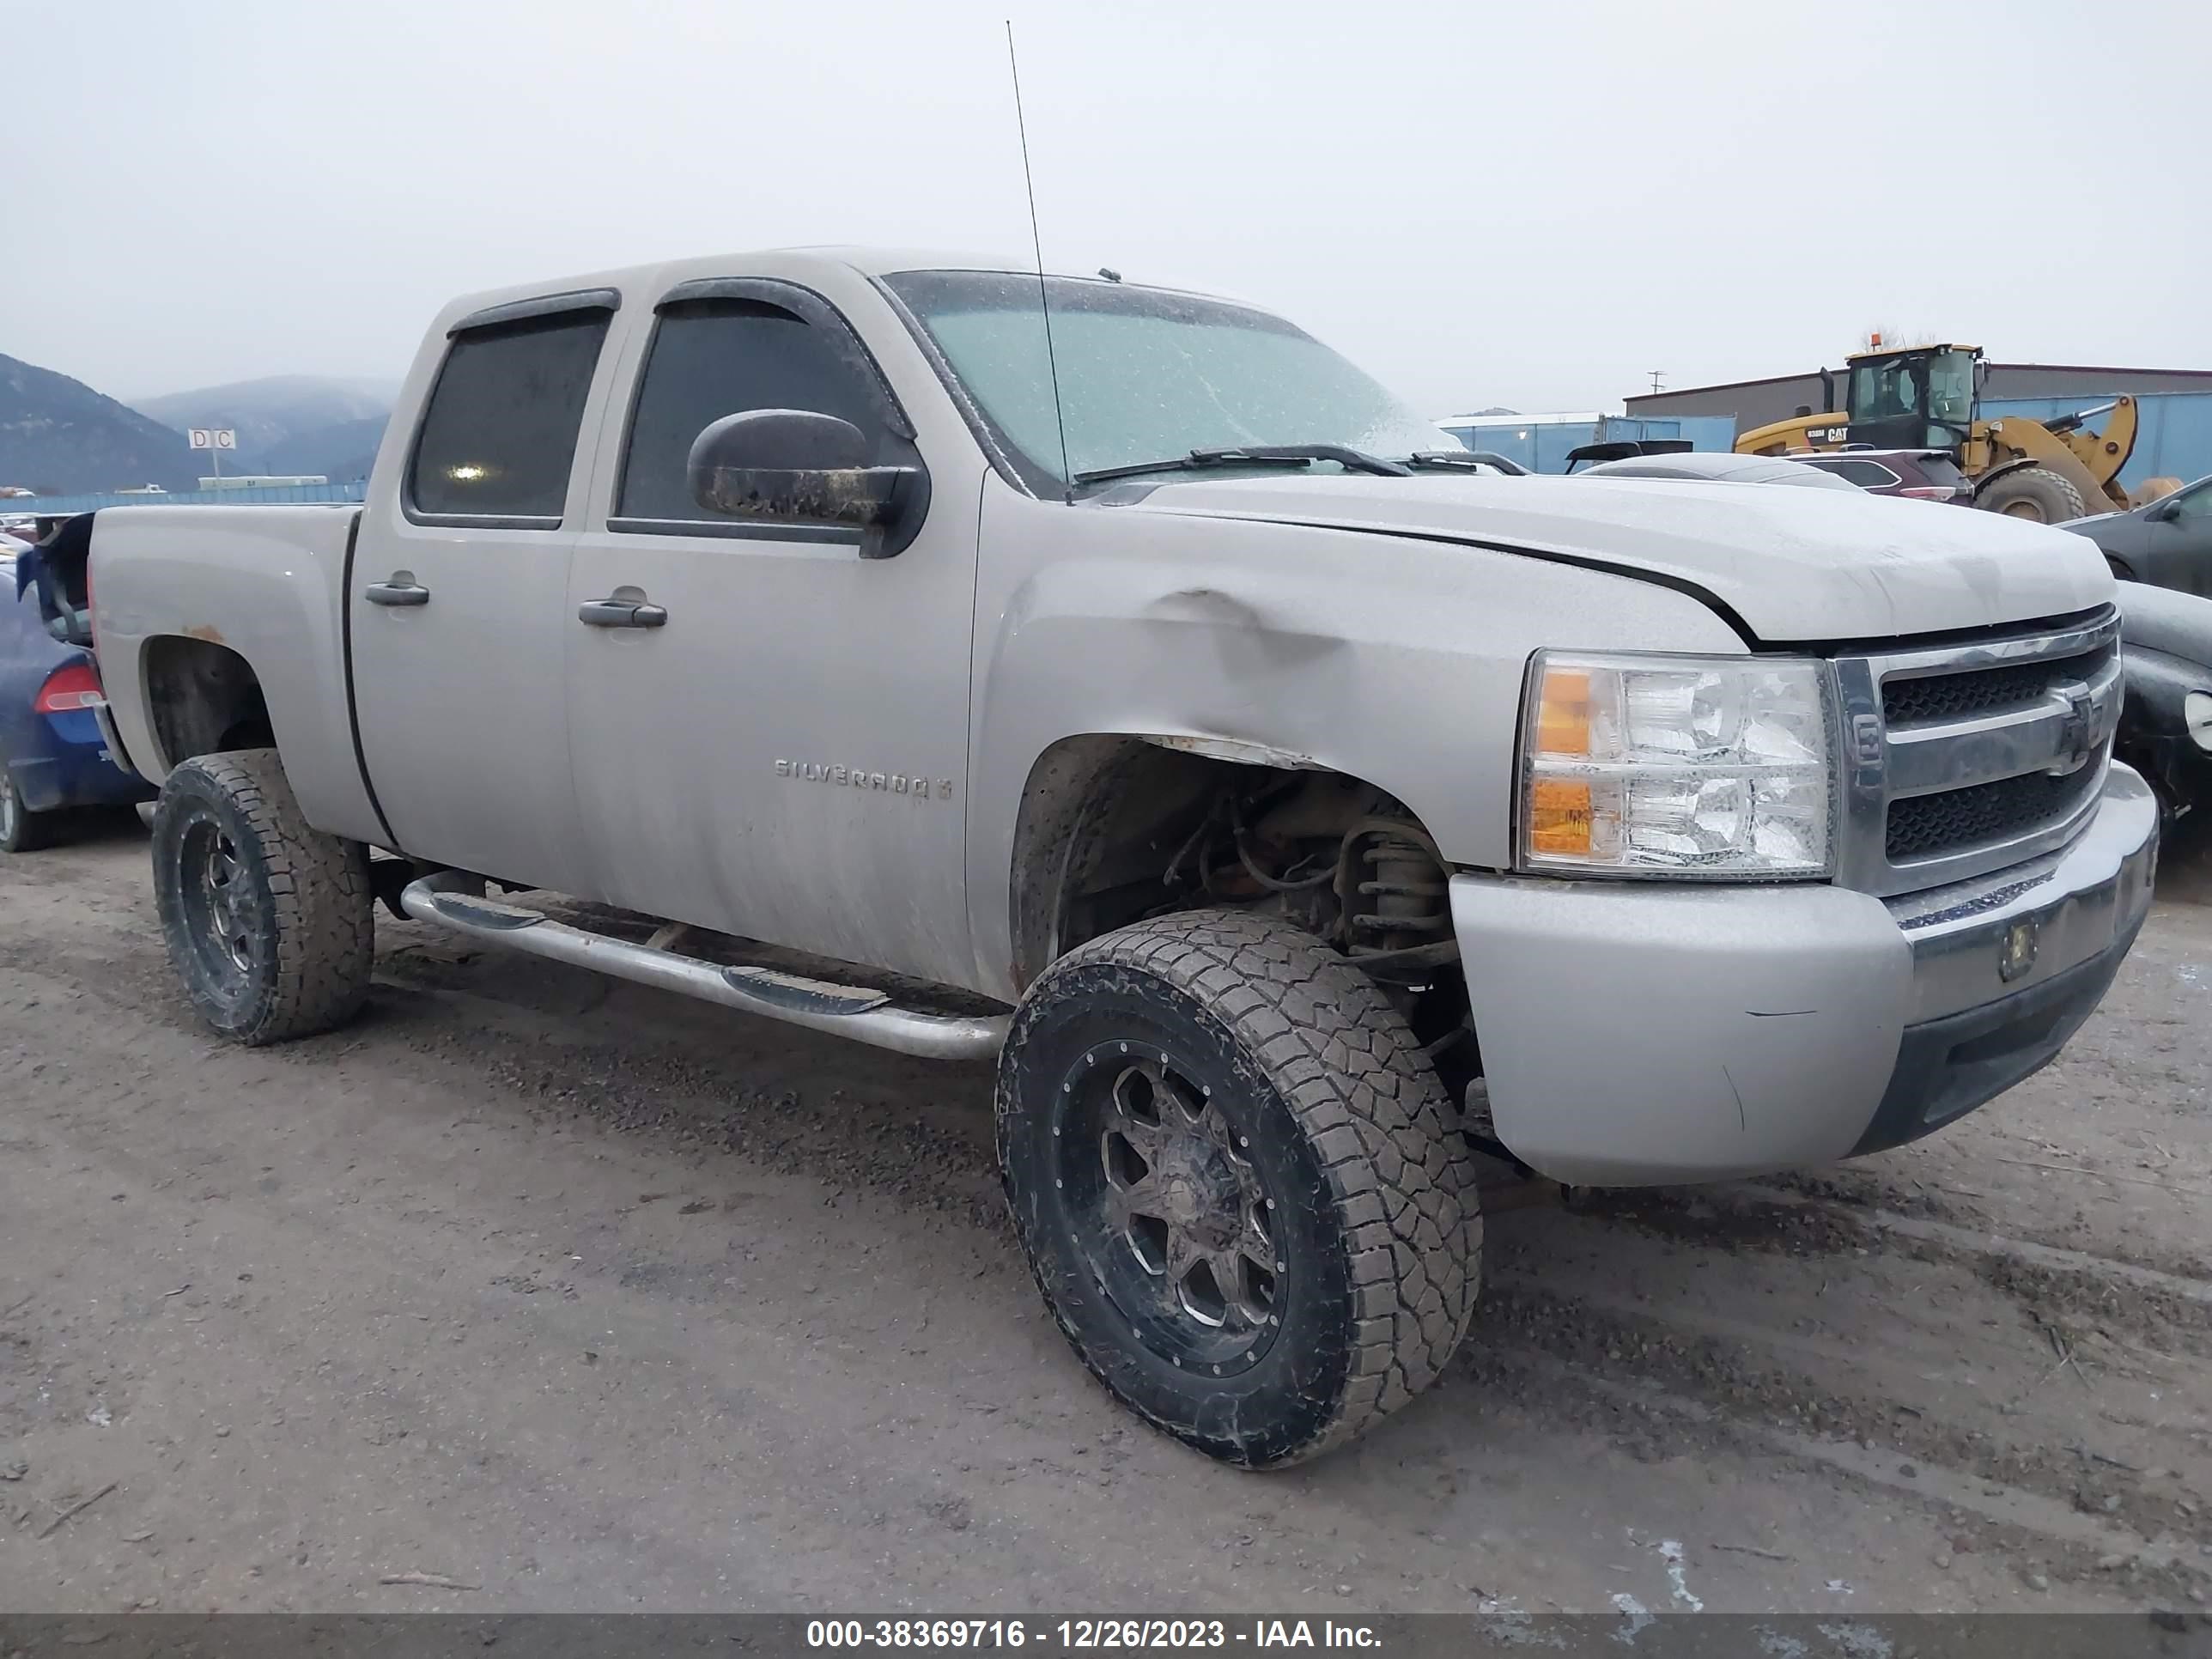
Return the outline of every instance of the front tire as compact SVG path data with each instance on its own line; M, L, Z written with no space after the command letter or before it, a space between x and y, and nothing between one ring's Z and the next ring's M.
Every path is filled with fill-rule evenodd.
M373 953L373 902L365 846L316 831L304 820L274 749L205 755L186 762L168 775L154 812L151 844L156 899L170 958L198 1014L215 1030L240 1042L258 1046L331 1029L353 1017L366 997Z
M2087 516L2091 509L2075 483L2057 471L2040 466L2024 467L1995 480L1976 496L1975 506L2039 524L2056 524Z
M1158 1427L1210 1456L1250 1468L1291 1464L1352 1439L1437 1379L1466 1333L1478 1292L1480 1230L1474 1158L1441 1084L1402 1018L1371 981L1310 935L1271 918L1200 911L1143 921L1088 943L1052 964L1027 994L1000 1060L997 1135L1006 1183L1023 1247L1047 1303L1079 1357L1118 1399Z
M53 837L50 815L33 813L24 802L4 757L0 757L0 854L29 853L48 846Z

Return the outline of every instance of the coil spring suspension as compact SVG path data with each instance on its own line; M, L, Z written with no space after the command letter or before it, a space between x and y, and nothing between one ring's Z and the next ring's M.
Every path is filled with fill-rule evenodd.
M1344 907L1350 923L1349 949L1355 954L1401 950L1436 942L1450 932L1448 880L1441 856L1433 841L1412 823L1395 819L1370 818L1358 823L1346 838L1340 869L1340 893L1348 901Z

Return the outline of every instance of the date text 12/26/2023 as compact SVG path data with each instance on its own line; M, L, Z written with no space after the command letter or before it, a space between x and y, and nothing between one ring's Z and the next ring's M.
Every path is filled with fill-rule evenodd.
M1231 1648L1329 1648L1375 1650L1382 1644L1371 1626L1326 1620L1259 1619L1247 1620L1090 1618L1060 1620L948 1619L810 1620L805 1634L810 1649L957 1649L1031 1648L1069 1651Z

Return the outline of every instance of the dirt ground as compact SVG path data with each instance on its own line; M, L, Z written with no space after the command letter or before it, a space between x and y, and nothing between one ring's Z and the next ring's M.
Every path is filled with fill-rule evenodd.
M2004 1610L2195 1607L2212 1595L2212 918L2199 872L2176 873L2108 1004L2057 1066L1944 1135L1860 1164L1754 1186L1608 1195L1583 1208L1493 1214L1483 1317L1452 1377L1357 1448L1287 1474L1224 1471L1135 1425L1086 1378L1042 1311L1005 1223L991 1163L988 1073L927 1066L380 920L377 993L357 1027L289 1048L247 1053L204 1036L172 988L135 825L0 869L0 1610L696 1609L921 1612Z

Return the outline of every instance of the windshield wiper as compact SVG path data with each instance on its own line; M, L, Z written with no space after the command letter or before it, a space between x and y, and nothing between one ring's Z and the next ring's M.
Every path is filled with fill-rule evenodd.
M1319 461L1332 461L1349 471L1382 476L1409 477L1409 467L1345 446L1319 445L1264 446L1192 450L1182 456L1170 459L1088 471L1074 474L1074 483L1086 484L1158 471L1244 465L1301 466Z
M1527 476L1528 469L1495 452L1483 451L1419 452L1407 458L1407 465L1418 469L1469 471L1483 467L1492 468L1509 476Z

